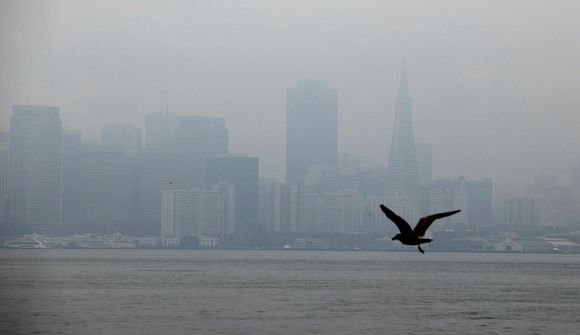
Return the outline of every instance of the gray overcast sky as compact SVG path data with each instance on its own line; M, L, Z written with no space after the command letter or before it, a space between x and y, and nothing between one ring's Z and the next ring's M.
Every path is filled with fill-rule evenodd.
M406 59L414 108L416 139L434 144L435 176L493 177L497 193L518 193L539 174L556 175L563 184L568 181L569 172L580 156L580 1L166 1L0 1L0 129L8 129L9 115L13 104L45 104L59 106L65 127L82 130L86 138L96 138L105 123L130 123L143 128L146 114L160 111L162 91L167 93L171 113L224 116L230 131L230 151L259 155L263 176L284 177L286 89L300 79L325 79L339 92L339 152L356 152L386 164L394 116L394 102L402 59Z

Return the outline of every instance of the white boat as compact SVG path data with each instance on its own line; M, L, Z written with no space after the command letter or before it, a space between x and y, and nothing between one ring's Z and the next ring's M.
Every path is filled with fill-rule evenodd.
M5 241L4 243L4 247L9 248L35 249L43 249L50 248L50 247L40 240L36 239L37 238L33 238L31 239L20 239Z

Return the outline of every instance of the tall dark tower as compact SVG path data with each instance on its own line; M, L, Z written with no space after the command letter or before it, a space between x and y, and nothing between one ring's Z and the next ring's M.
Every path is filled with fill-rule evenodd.
M335 165L337 158L337 90L329 87L327 82L314 80L300 80L295 88L289 88L287 94L287 126L286 179L288 183L300 186L304 184L304 178L311 165Z
M398 196L404 201L409 201L409 204L416 205L418 194L418 183L417 162L413 129L412 114L412 105L409 93L405 63L403 63L401 73L399 85L399 92L396 100L395 111L395 120L389 158L388 169L388 177L387 194L390 196Z

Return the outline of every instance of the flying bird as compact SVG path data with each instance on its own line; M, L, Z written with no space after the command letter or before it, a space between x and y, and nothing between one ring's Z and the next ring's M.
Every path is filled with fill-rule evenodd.
M435 220L459 213L461 210L457 210L435 214L424 217L419 220L414 229L411 229L410 225L402 218L385 206L381 204L380 207L382 211L399 229L400 233L394 236L392 240L397 240L406 245L417 245L420 252L424 254L424 252L420 245L424 243L428 243L432 241L432 239L424 238L425 233L430 226Z

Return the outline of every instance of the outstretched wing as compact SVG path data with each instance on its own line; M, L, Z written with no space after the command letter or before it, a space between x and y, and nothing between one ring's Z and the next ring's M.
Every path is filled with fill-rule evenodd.
M454 211L439 213L424 217L419 220L413 231L418 237L424 236L426 231L435 220L452 215L456 214L456 213L460 212L460 210L456 210Z
M409 233L412 231L410 225L402 218L389 209L385 206L381 204L380 207L383 213L393 222L394 222L402 234Z

